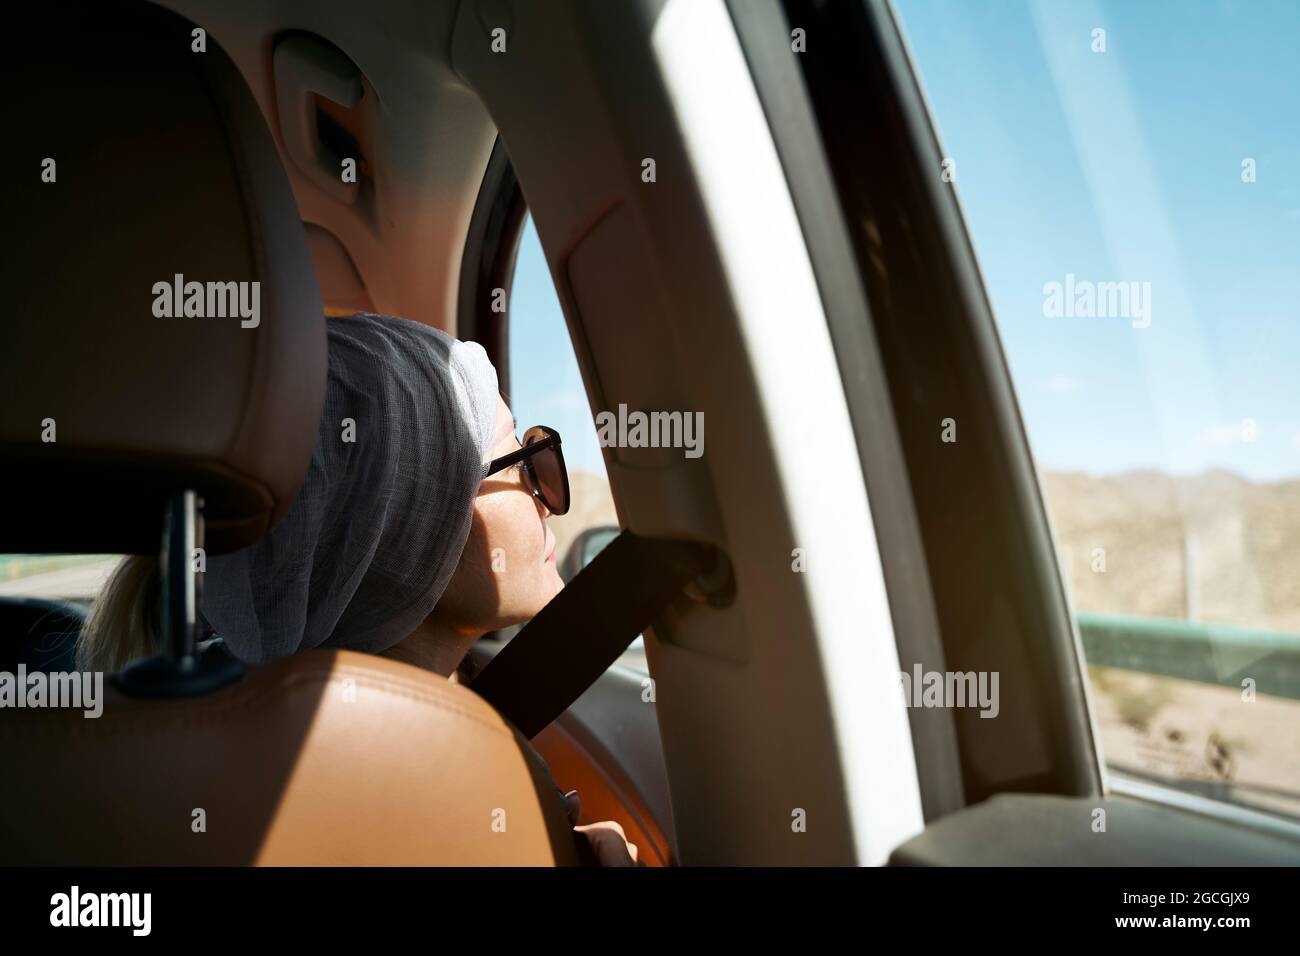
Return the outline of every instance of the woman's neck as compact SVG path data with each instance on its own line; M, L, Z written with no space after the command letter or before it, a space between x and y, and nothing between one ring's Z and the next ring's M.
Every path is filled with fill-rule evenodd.
M481 634L454 628L439 619L435 613L429 616L407 637L380 655L432 671L450 679L466 655Z

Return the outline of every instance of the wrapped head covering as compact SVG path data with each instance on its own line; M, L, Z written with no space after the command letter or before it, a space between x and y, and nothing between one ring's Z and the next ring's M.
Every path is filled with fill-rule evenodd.
M209 557L203 587L203 614L236 658L259 664L319 645L378 653L403 640L434 609L459 562L471 525L473 502L493 446L498 397L497 375L481 345L460 341L432 327L392 317L361 313L328 320L328 382L317 442L305 481L283 522L258 543L229 554Z

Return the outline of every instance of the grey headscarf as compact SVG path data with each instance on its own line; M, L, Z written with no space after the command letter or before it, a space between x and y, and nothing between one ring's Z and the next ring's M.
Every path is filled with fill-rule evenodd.
M204 615L237 658L257 664L321 645L377 653L403 640L431 612L444 591L461 556L471 524L473 501L492 450L498 398L497 374L480 345L460 341L427 325L392 317L363 313L328 320L328 382L317 442L305 482L283 522L257 544L207 561L203 597ZM347 418L355 423L352 442L345 431Z

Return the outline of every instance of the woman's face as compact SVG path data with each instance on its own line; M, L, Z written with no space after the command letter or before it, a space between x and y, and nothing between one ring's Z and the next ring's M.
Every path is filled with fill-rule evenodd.
M448 623L462 631L484 632L528 621L564 587L557 568L556 539L546 523L551 514L526 485L520 464L484 478L475 500L472 525L462 558L439 604L438 613ZM499 398L493 459L520 448L513 417L504 400Z

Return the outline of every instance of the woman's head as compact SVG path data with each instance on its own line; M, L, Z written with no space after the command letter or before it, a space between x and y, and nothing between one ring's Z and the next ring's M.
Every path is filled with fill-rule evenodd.
M329 370L324 409L308 474L285 520L258 543L230 554L208 556L204 585L204 613L236 657L256 664L320 645L383 653L431 621L464 635L528 619L562 586L549 555L554 545L540 508L515 468L483 478L488 462L517 446L510 412L498 393L496 374L481 347L407 320L363 314L329 320ZM138 613L157 559L129 559L110 582L83 640L82 666L114 670L141 650L137 632L150 615ZM143 643L157 649L156 632Z

